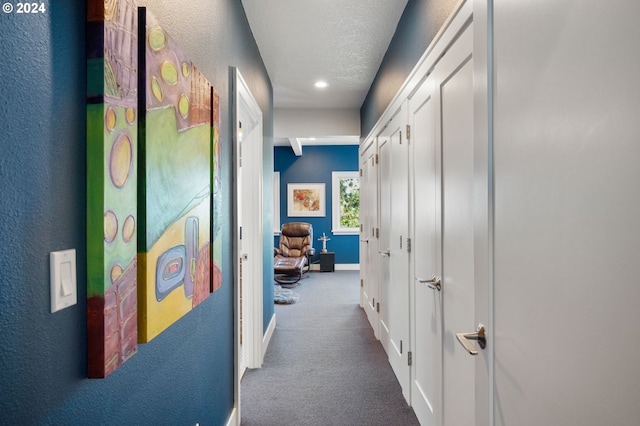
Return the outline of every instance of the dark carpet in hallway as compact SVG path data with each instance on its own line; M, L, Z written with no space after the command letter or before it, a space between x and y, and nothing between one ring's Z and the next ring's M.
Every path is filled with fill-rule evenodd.
M277 326L266 354L263 369L247 370L241 384L241 417L243 426L380 425L395 425L410 426L419 424L412 410L405 401L382 346L376 339L363 311L359 306L359 275L357 271L337 271L333 273L312 272L293 291L301 296L296 304L275 306Z

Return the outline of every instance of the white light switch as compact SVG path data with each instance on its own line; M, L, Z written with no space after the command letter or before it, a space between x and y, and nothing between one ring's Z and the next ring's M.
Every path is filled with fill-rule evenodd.
M52 313L73 305L77 303L76 263L76 253L75 249L65 250L66 251L50 252L50 275L51 297L51 311Z

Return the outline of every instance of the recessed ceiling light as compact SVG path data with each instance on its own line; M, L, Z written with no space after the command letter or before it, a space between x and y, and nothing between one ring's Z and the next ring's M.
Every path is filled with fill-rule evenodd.
M318 81L315 83L315 87L320 88L326 88L328 85L328 83L324 81Z

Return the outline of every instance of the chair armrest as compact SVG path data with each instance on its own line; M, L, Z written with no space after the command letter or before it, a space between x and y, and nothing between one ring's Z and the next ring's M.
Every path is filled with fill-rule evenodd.
M274 248L274 257L278 255L282 255L282 251L280 249L276 248Z

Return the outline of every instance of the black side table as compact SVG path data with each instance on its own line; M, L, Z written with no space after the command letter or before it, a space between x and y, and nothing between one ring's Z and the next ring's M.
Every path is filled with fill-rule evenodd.
M322 253L319 254L320 258L320 272L334 272L335 268L335 252L328 252Z

